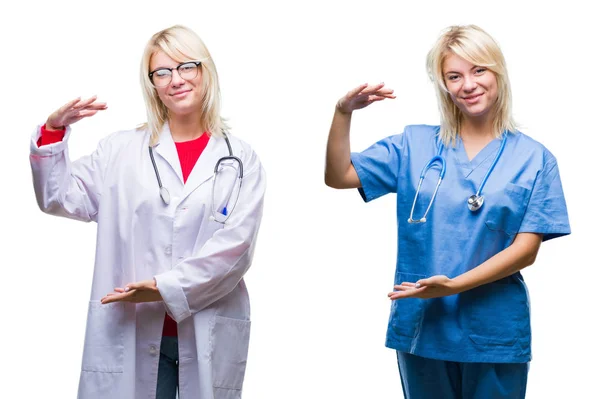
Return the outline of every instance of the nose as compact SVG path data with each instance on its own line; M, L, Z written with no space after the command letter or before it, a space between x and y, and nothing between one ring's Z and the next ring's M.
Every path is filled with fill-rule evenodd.
M172 73L171 85L176 87L182 85L185 81L180 75L176 68L175 70L173 68Z
M477 82L475 78L470 76L465 76L463 86L463 90L466 92L471 92L475 90L477 86Z

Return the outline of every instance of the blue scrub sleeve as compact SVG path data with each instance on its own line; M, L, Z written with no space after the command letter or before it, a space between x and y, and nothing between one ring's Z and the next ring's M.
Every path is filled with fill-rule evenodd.
M404 140L405 133L391 136L379 141L360 153L351 153L351 161L356 171L361 183L359 191L364 201L367 202L389 193L395 193L397 189L398 175L405 139Z
M532 193L522 222L518 233L529 232L543 234L543 241L562 236L567 235L571 233L565 199L559 174L558 164L553 156L544 166L544 167L539 173L534 184Z

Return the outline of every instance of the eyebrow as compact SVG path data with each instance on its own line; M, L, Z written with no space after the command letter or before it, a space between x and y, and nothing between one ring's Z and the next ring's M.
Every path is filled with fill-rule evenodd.
M150 70L166 69L176 68L181 64L177 64L177 65L173 67L169 67L167 66L161 65L155 68L154 68Z
M450 74L461 74L460 72L454 71L450 71L442 73L445 75ZM474 65L473 67L468 70L472 71L473 69L482 68L486 68L486 67L479 65Z
M155 71L161 69L175 69L182 65L189 63L195 63L202 62L197 60L192 59L190 60L178 62L177 63L175 66L171 67L161 65L153 69L150 69L150 71Z

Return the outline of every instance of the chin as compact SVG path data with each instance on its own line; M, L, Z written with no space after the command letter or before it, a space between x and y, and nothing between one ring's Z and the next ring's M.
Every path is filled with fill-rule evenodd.
M188 106L184 106L178 105L171 108L170 107L170 112L173 114L182 116L190 114L195 112L201 107L192 105Z
M480 117L488 113L491 109L491 107L477 106L475 107L469 108L467 107L463 109L463 113L468 116L471 117Z

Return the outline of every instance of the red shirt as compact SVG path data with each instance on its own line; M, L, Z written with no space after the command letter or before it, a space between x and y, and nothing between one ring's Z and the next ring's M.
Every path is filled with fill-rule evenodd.
M185 183L195 164L208 143L210 137L205 131L199 138L189 141L175 143L181 166L184 183ZM44 124L41 129L41 135L37 142L38 147L59 142L64 138L65 130L53 131L47 131ZM169 316L165 312L165 319L163 329L163 336L177 336L177 323Z

